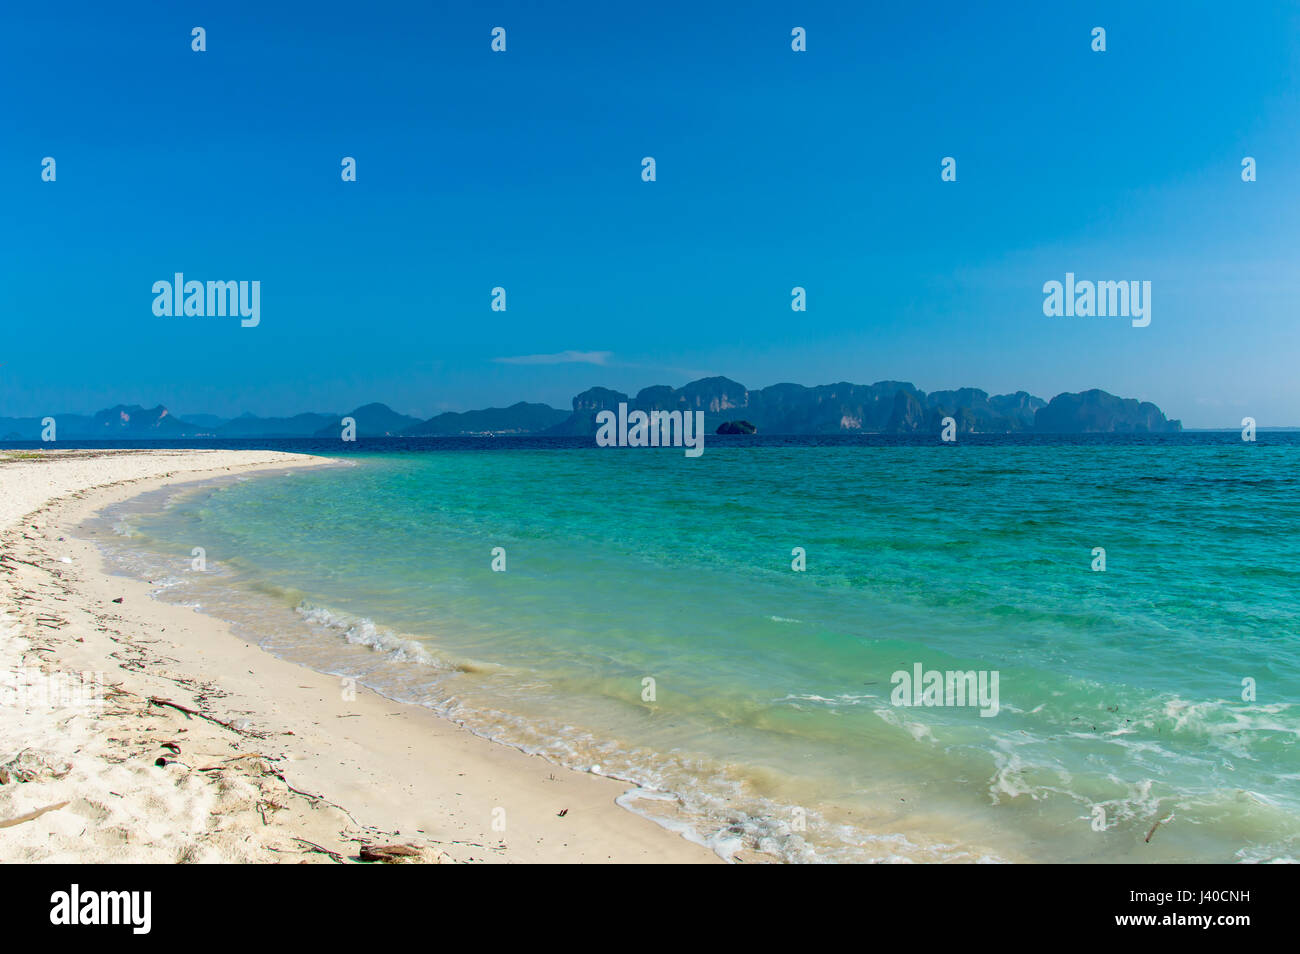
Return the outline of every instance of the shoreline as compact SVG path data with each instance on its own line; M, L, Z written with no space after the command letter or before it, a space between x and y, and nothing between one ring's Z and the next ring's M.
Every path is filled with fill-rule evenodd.
M0 669L49 686L51 673L103 673L104 700L97 706L64 691L55 704L0 705L0 766L13 765L0 788L0 824L45 809L45 814L0 829L0 860L36 862L324 862L356 860L361 845L408 844L424 862L509 862L722 863L710 850L616 803L633 785L563 767L478 735L422 707L395 702L361 686L343 693L339 679L279 658L235 634L229 624L201 611L152 599L148 582L109 574L99 547L77 528L107 506L168 486L215 477L334 464L333 459L278 452L199 450L46 451L36 459L0 456L0 543Z

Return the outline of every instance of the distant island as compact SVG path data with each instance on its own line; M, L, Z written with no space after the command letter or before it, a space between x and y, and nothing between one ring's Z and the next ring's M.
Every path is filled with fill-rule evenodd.
M953 417L959 433L1025 433L1058 434L1101 433L1146 434L1181 432L1181 421L1167 419L1158 406L1094 389L1076 393L1062 393L1048 401L1023 391L993 396L975 387L926 393L906 382L884 381L869 385L841 383L811 387L795 384L778 384L752 391L726 377L709 377L675 388L666 384L647 387L633 396L599 386L576 395L568 412L545 404L520 402L508 407L443 413L423 421L374 402L343 413L310 412L288 417L259 417L247 414L231 419L199 414L179 418L164 407L116 406L91 415L53 414L60 440L123 440L337 438L343 416L355 419L357 437L595 436L597 413L626 404L629 410L703 410L708 433L758 433L771 435L888 434L896 435L939 434L945 417ZM0 441L40 441L42 417L0 418Z

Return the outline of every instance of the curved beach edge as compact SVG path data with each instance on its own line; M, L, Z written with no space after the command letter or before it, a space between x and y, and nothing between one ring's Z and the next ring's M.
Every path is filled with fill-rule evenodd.
M360 687L344 692L339 679L277 658L234 634L227 623L185 607L153 600L148 582L110 575L85 522L106 506L171 485L242 473L274 473L340 463L330 458L268 451L136 449L0 452L0 859L10 862L117 863L145 862L346 863L384 856L375 846L405 845L392 859L433 863L719 863L712 851L616 804L628 784L571 770L471 733L421 707L395 702Z

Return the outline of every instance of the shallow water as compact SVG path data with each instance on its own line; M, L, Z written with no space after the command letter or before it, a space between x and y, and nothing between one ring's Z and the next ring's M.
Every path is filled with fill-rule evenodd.
M511 445L489 451L449 442L427 452L357 454L350 465L228 481L137 499L105 515L120 532L108 548L121 570L158 582L160 598L201 605L274 652L443 712L481 732L572 765L638 781L666 798L630 798L629 807L657 817L665 806L724 857L742 846L797 860L1271 861L1294 858L1300 841L1300 654L1295 596L1300 582L1300 443L1285 435L1248 445L1233 437L1083 442L1026 439L948 446L909 442L713 442L698 460L674 451ZM997 672L998 707L902 706L892 701L894 673L923 670ZM1106 548L1106 571L1093 571L1093 547ZM492 571L494 547L505 548L506 571ZM806 571L791 569L794 547L806 550ZM192 569L193 547L205 549L206 571ZM1243 700L1244 679L1254 680L1257 698Z

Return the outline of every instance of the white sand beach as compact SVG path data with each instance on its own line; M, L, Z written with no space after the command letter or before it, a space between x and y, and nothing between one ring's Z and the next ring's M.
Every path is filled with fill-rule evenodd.
M719 862L714 853L614 804L628 784L570 770L480 737L422 708L392 702L362 688L348 699L337 679L276 658L232 633L228 624L194 610L153 600L148 583L107 574L95 543L78 535L81 523L108 504L174 483L242 472L322 465L327 460L273 451L151 450L0 452L0 747L0 862L172 862L353 863L367 846L409 845L406 860L422 862Z

